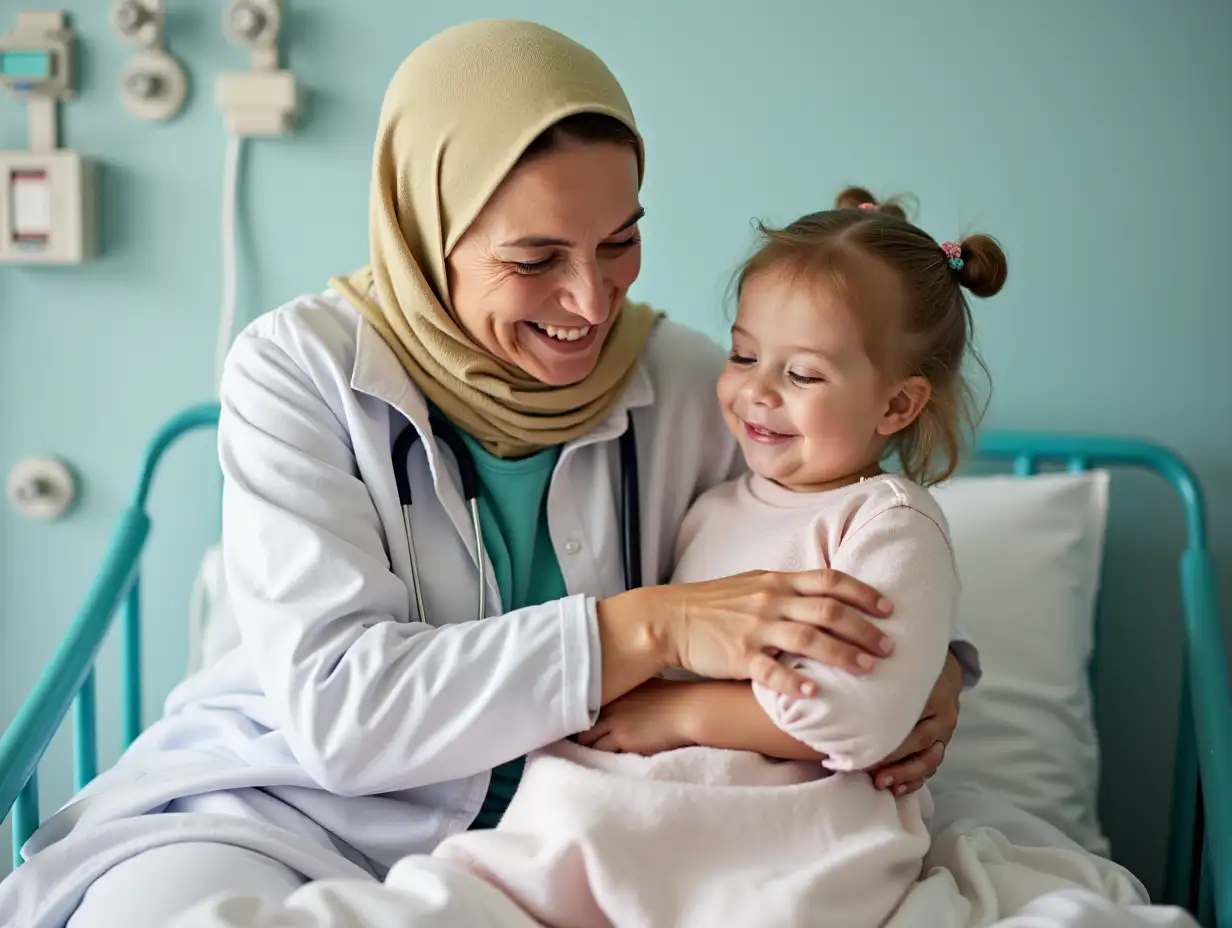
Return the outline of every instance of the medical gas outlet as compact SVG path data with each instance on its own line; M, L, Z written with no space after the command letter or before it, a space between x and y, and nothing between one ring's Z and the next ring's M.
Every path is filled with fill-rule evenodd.
M116 0L112 8L111 19L116 30L127 40L137 45L140 49L125 66L120 76L119 88L121 101L130 114L137 118L152 121L167 121L180 112L186 100L188 85L187 76L181 64L166 51L163 42L164 13L161 0Z

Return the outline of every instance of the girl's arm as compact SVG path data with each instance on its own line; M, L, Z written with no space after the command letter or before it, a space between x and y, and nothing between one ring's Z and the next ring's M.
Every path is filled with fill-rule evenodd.
M893 613L878 625L894 640L893 651L870 672L854 673L790 653L781 655L780 662L817 685L815 696L785 696L759 684L718 682L676 683L651 680L604 708L593 729L578 739L599 749L646 754L692 745L754 751L770 757L819 761L836 770L865 770L883 761L903 747L937 695L948 698L952 681L960 679L957 657L947 648L955 624L958 588L950 545L939 520L918 509L899 505L880 511L852 530L833 557L831 568L853 572L887 592L896 605Z
M743 681L715 681L677 684L688 689L680 695L683 702L679 722L688 741L694 745L734 750L751 751L782 760L823 761L826 755L815 751L777 726L760 706L750 683Z
M681 684L691 691L681 694L683 704L679 715L683 736L690 744L733 750L746 750L783 760L824 761L828 756L811 748L775 724L759 703L751 684L741 681L715 681ZM947 706L955 703L962 686L962 664L954 653L949 652L944 669L929 698L928 705ZM925 753L937 740L945 744L953 732L953 724L946 730L941 730L941 713L926 709L923 718L899 749L907 748L910 755L917 750L911 742L916 732L926 729L927 739L918 749ZM941 757L937 756L934 762L920 773L921 777L931 774L939 765ZM878 786L907 783L904 779L895 779L892 775ZM950 713L956 723L956 713Z
M864 770L884 760L900 747L918 721L952 653L947 648L955 627L959 588L951 549L940 515L926 509L897 504L881 511L851 529L832 557L830 567L851 573L884 591L896 604L895 612L878 626L894 641L893 651L868 674L856 675L839 672L799 655L783 654L780 661L813 681L818 688L815 697L782 696L754 683L753 694L774 725L826 757L825 766L835 770Z
M603 708L595 726L577 737L579 743L602 750L647 755L689 746L703 746L756 752L775 759L823 762L827 757L776 726L758 702L751 685L743 681L679 682L653 678ZM902 755L892 767L900 776L880 770L874 771L879 789L895 785L898 795L915 789L940 766L942 754L931 749L934 742L948 742L956 725L957 711L942 711L948 704L955 704L962 685L962 666L952 652L929 700L924 716L896 753Z

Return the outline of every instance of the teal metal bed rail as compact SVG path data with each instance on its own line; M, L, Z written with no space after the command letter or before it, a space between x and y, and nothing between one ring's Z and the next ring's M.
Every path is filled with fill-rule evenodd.
M141 630L140 559L152 526L146 508L154 474L167 449L185 434L200 428L216 427L219 411L217 404L210 403L186 409L165 424L147 447L133 500L121 516L111 538L101 569L96 575L77 614L36 685L0 739L0 811L12 812L13 866L21 865L20 848L40 823L37 766L69 710L74 707L74 761L76 789L84 788L97 774L96 706L93 665L114 617L123 604L123 698L122 735L125 748L141 733Z
M991 432L978 438L977 458L1010 463L1014 475L1028 476L1043 468L1086 469L1124 467L1146 469L1163 477L1179 494L1185 515L1186 545L1179 564L1185 639L1167 871L1162 902L1185 906L1206 926L1232 928L1232 688L1217 603L1215 573L1207 542L1205 509L1200 485L1192 471L1175 453L1159 445L1132 440L1035 433ZM97 774L96 715L93 664L115 614L123 610L123 737L125 747L141 732L140 558L152 527L146 506L154 474L166 450L184 434L218 424L218 404L208 403L184 410L165 424L147 448L132 503L120 517L102 566L51 662L0 741L0 810L13 812L14 867L21 865L20 849L39 823L37 767L71 706L74 710L75 783L79 790Z

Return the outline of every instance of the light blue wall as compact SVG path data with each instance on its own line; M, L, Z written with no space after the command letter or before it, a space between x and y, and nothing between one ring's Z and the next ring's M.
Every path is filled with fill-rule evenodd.
M404 54L435 31L459 20L498 14L541 19L595 48L625 83L649 142L645 265L637 293L717 337L723 331L720 298L730 270L748 247L751 217L781 221L827 204L838 187L853 182L917 194L925 226L941 238L983 228L1001 237L1012 262L1008 290L976 313L982 344L996 381L991 425L1127 433L1167 441L1190 459L1207 485L1226 602L1232 602L1232 411L1226 373L1232 330L1226 271L1232 250L1232 8L1222 0L1022 3L652 2L532 2L366 3L290 0L289 61L310 95L305 125L293 138L256 144L245 164L243 312L249 317L364 261L370 142L384 84ZM126 116L112 88L131 49L108 29L104 2L78 3L84 74L80 99L63 109L67 142L101 162L105 255L95 263L65 271L0 268L0 468L31 452L62 454L82 471L86 498L72 519L49 527L0 513L0 719L9 720L78 603L130 488L142 444L162 418L209 395L218 289L222 127L213 104L213 74L246 62L219 34L221 3L169 2L168 43L190 68L195 94L184 116L166 127L139 123ZM1167 494L1151 480L1129 481L1114 499L1109 636L1100 714L1110 723L1105 801L1118 853L1154 887L1159 873L1177 652L1172 559L1180 536ZM155 493L157 549L149 556L147 713L155 713L186 659L185 604L196 561L216 533L210 440L202 436L174 453ZM8 100L0 105L0 148L24 145L24 111ZM100 699L113 706L115 643L108 649ZM64 777L49 774L47 805L67 798ZM6 2L0 28L9 29L15 4Z

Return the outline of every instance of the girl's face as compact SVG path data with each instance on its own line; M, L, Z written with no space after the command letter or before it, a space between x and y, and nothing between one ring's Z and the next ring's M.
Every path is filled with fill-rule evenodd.
M581 381L593 370L627 292L640 271L638 156L629 146L610 143L574 144L535 156L511 171L447 258L448 284L455 316L472 337L490 353L544 383L559 387Z
M757 273L745 282L732 335L732 351L716 388L727 425L739 442L751 471L795 491L817 491L841 486L878 472L887 439L913 421L928 399L928 383L919 377L896 378L888 376L870 355L861 322L868 326L870 313L857 317L827 275L795 274L771 267ZM879 265L871 269L880 279L862 281L861 292L890 295L890 306L898 284L889 270ZM894 339L883 335L877 340L892 350Z

